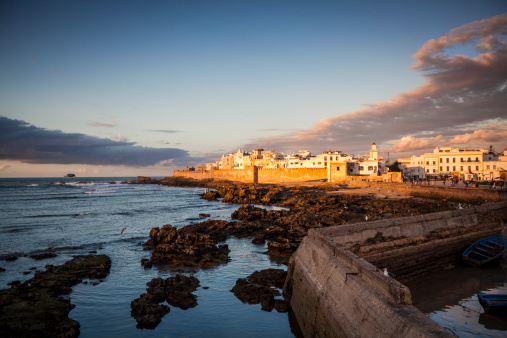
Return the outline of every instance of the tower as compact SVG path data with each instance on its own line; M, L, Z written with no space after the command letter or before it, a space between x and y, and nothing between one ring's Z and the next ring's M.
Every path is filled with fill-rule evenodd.
M374 160L378 160L378 151L376 147L376 143L374 143L376 142L372 143L372 147L370 151L370 159Z

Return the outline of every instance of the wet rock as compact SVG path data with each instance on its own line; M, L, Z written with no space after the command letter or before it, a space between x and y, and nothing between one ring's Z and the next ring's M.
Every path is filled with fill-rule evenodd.
M155 296L146 293L131 302L131 316L135 318L137 322L137 328L142 329L153 329L160 323L162 319L166 314L170 312L169 306L162 304L163 305L158 304L159 302Z
M171 311L168 305L158 304L165 301L170 305L180 308L184 310L197 306L197 297L192 294L200 284L198 279L192 276L188 277L183 275L178 275L166 279L156 278L147 283L148 288L146 293L131 302L131 315L136 319L138 328L143 329L154 329L161 321L164 316Z
M0 272L2 272L6 271L5 268L0 267Z
M199 216L203 218L211 217L210 216L210 214L202 213L200 213Z
M175 266L187 266L210 267L229 262L229 248L226 244L219 245L216 237L203 233L194 231L189 227L178 229L169 225L164 225L161 229L153 228L150 232L150 240L145 244L153 247L152 257L151 260L155 263L169 263ZM220 237L225 239L225 234Z
M277 290L282 288L287 275L285 270L278 269L268 269L260 271L256 271L246 278L237 280L236 284L230 291L234 293L237 298L244 302L251 304L261 304L261 309L267 311L275 309L280 312L286 312L288 309L288 304L282 300L275 300L275 297L280 296L280 292Z
M32 259L39 260L50 258L56 257L57 255L53 253L42 253L44 254L32 255L30 256Z
M17 260L17 256L12 255L7 257L4 259L7 261L12 261Z
M78 337L80 324L69 318L68 314L73 307L69 299L61 298L61 294L68 294L72 291L71 287L81 282L85 278L97 279L106 277L109 272L111 264L110 258L104 255L90 256L76 256L71 260L60 266L47 265L47 271L37 272L33 278L24 283L9 283L13 286L9 289L0 290L0 337Z
M152 262L150 259L141 259L141 265L145 268L151 268L153 263Z

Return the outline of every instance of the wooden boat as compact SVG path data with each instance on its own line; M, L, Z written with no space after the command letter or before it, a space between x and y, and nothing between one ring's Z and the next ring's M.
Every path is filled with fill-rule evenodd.
M468 264L474 266L482 266L494 263L498 261L501 257L506 248L506 244L501 233L500 234L485 238L482 239L476 242L466 249L462 256L463 260Z
M499 313L507 313L507 294L478 294L478 298L479 302L485 311Z

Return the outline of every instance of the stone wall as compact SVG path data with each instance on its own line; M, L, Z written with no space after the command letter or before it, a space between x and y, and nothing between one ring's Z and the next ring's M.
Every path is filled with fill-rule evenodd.
M457 262L464 248L480 238L500 232L507 222L507 202L485 204L474 208L410 217L359 223L311 230L291 259L284 293L290 300L292 310L305 337L336 337L340 336L381 337L404 337L451 336L448 332L412 306L410 290L399 282L415 277L436 267ZM397 274L396 279L385 276L381 270L385 267Z

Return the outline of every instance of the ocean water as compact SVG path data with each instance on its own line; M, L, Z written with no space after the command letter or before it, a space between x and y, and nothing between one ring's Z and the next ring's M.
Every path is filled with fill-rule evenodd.
M76 285L69 297L75 306L68 316L80 323L81 337L132 337L141 336L176 337L294 337L287 313L261 311L260 305L243 304L230 291L238 278L243 278L255 271L270 268L287 269L264 254L266 247L252 244L250 239L230 239L225 242L229 245L231 262L212 269L183 270L184 274L198 277L201 285L194 294L198 296L198 306L185 310L170 306L171 310L154 330L136 328L136 321L130 314L130 302L146 292L146 283L157 277L167 278L177 273L164 267L144 269L139 260L151 257L141 244L148 240L150 229L168 224L178 227L201 222L200 213L211 214L210 219L230 219L230 214L240 206L199 199L202 188L185 188L154 185L133 185L120 183L134 178L114 178L56 178L0 179L0 267L7 270L0 273L0 288L8 288L8 283L14 280L25 281L33 277L34 271L43 271L46 264L60 265L77 255L86 254L91 251L108 255L112 261L111 274L95 287L92 283ZM34 261L30 256L48 252L55 253L57 257ZM10 261L4 260L15 255L17 260Z

